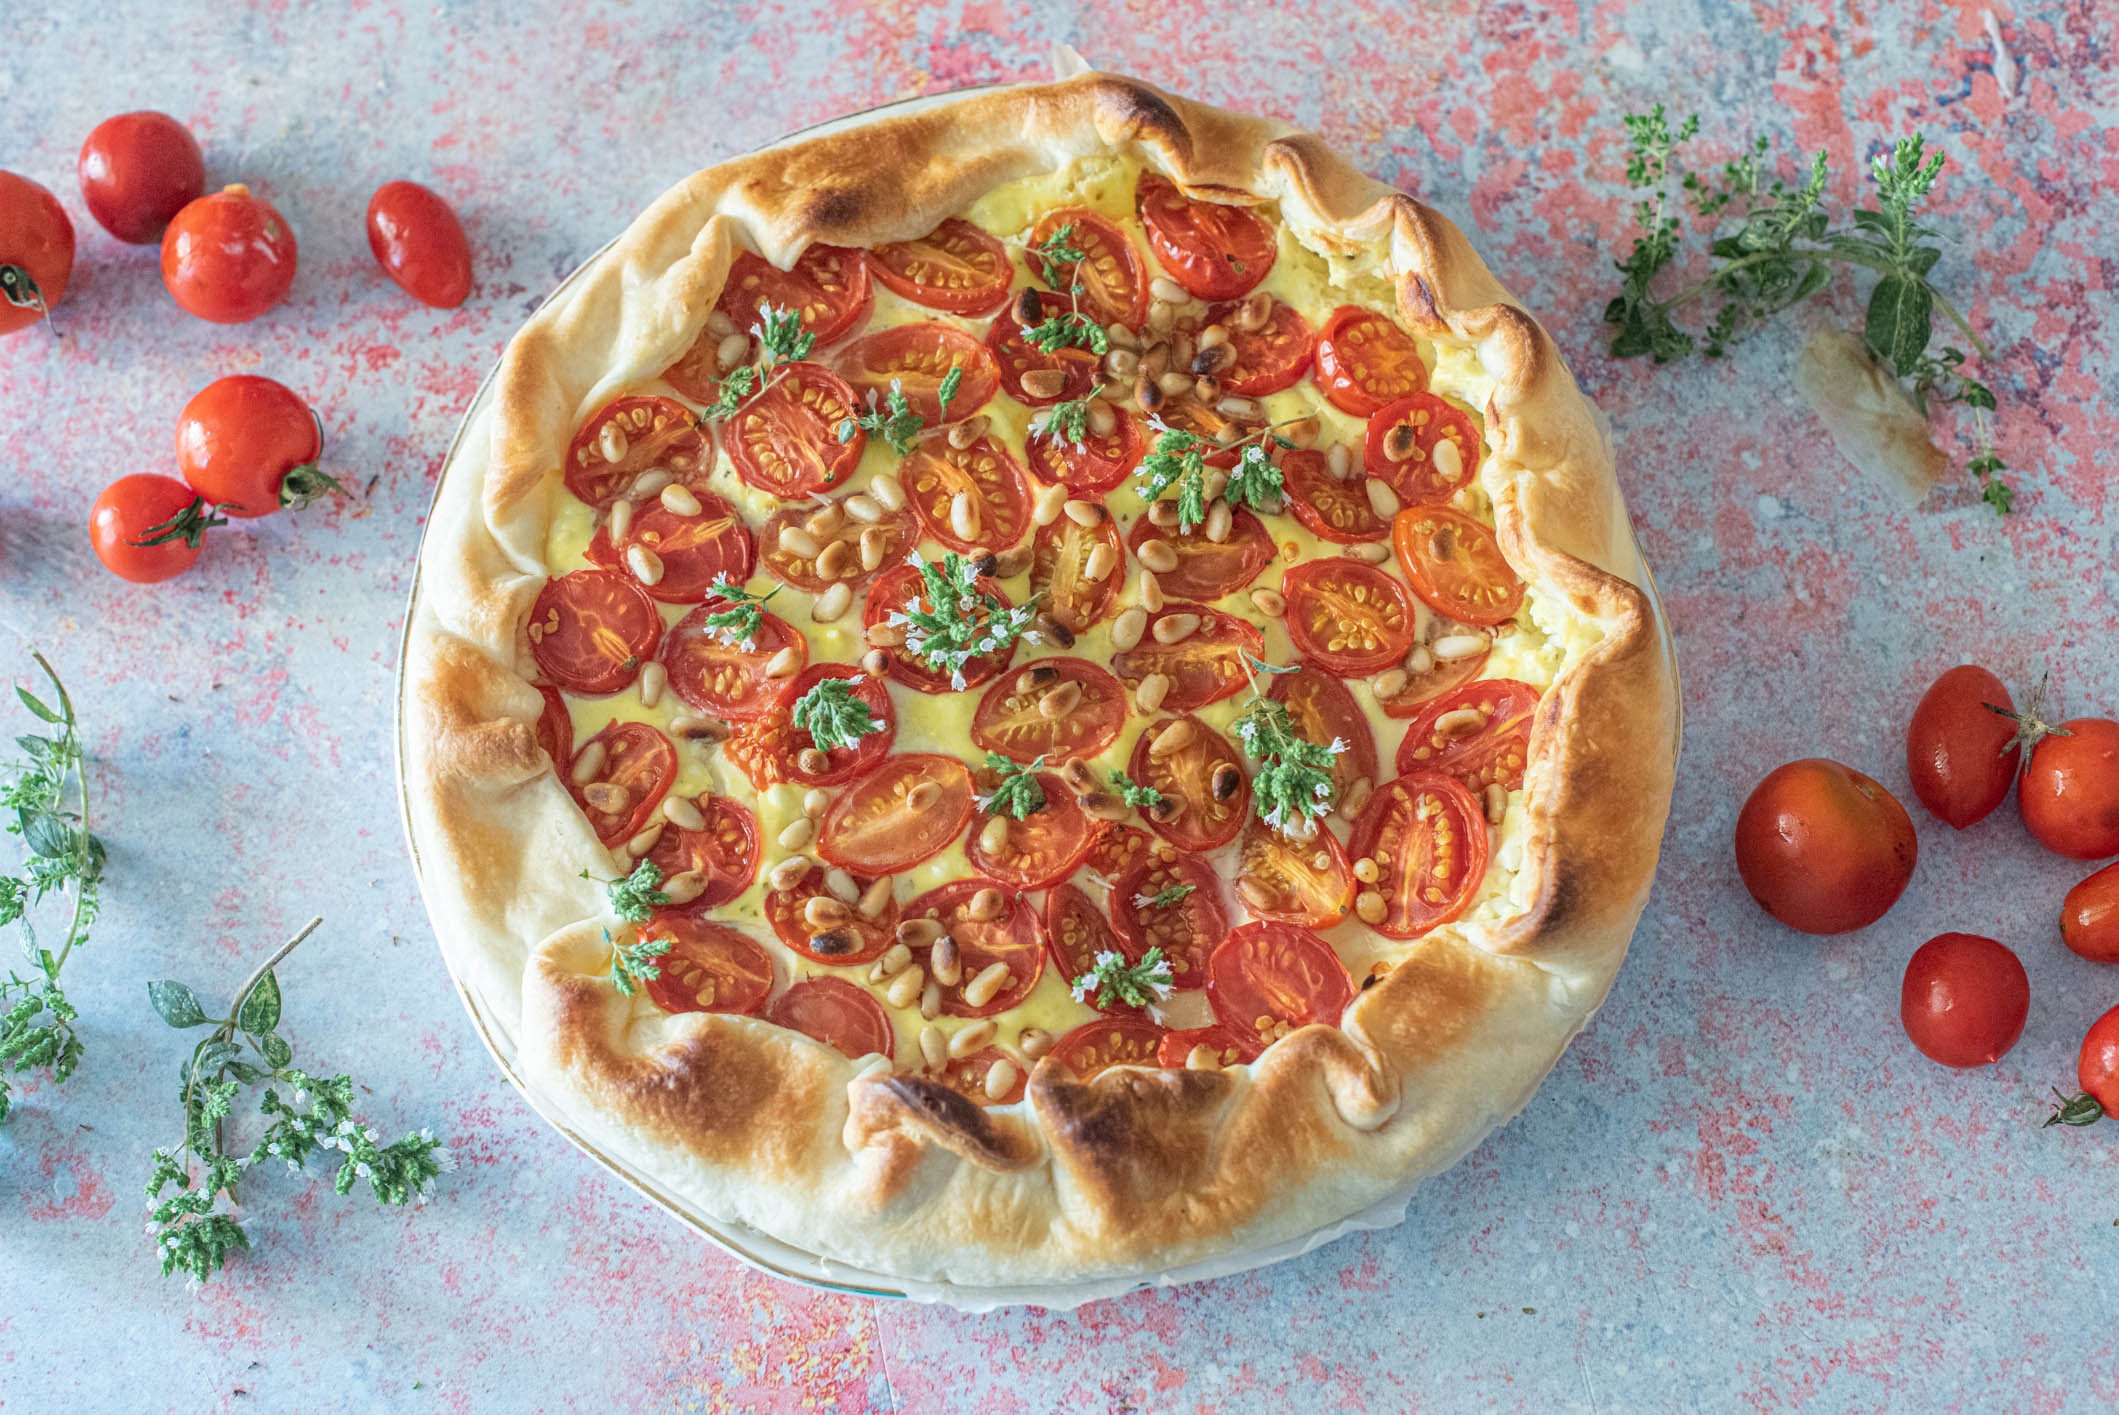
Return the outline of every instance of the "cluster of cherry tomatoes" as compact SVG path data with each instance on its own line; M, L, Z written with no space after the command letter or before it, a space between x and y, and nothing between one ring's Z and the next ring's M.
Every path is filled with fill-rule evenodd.
M279 211L239 183L207 194L202 149L184 125L165 114L145 111L118 115L96 126L81 149L77 172L82 200L97 223L126 244L159 244L162 280L181 309L207 321L233 325L258 318L283 301L295 277L298 243ZM190 401L178 423L177 447L182 479L150 474L124 476L100 493L91 512L91 542L106 567L130 581L158 581L182 572L198 558L203 531L232 517L257 517L338 488L315 464L321 448L320 423L302 398L268 378L232 377L213 382ZM414 182L392 181L376 190L365 217L371 248L383 271L413 297L437 309L460 306L472 286L470 251L461 223L443 198ZM0 336L51 320L69 285L75 258L74 224L50 190L27 178L0 170Z
M1984 668L1969 665L1948 669L1926 692L1911 718L1907 741L1908 776L1923 806L1960 831L1987 817L2015 790L2024 827L2044 847L2069 859L2104 860L2119 854L2119 721L2089 717L2048 724L2038 698L2020 712L2002 681ZM1832 934L1865 927L1889 911L1909 882L1918 852L1914 824L1903 806L1875 780L1832 760L1808 759L1781 766L1761 781L1739 812L1735 840L1738 869L1748 890L1772 916L1805 933ZM1995 1063L2021 1036L2031 999L2027 974L2013 950L1991 937L1947 932L1923 944L1907 964L1901 998L1901 1020L1915 1047L1942 1065L1966 1067ZM2083 878L2066 896L2060 915L2060 936L2070 950L2095 962L2119 963L2119 862ZM2119 1006L2090 1027L2077 1068L2083 1094L2063 1103L2053 1120L2083 1125L2119 1108Z

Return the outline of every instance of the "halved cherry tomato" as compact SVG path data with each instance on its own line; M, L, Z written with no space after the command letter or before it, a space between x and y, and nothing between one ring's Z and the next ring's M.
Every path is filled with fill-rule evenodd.
M2054 733L2037 738L2018 788L2019 809L2029 833L2047 849L2072 859L2100 859L2119 853L2119 721L2083 718L2062 723Z
M106 119L92 130L78 155L77 174L83 199L94 219L120 241L135 245L157 242L171 218L204 192L205 175L201 151L193 135L176 119L156 111L136 111Z
M1421 635L1429 647L1425 668L1412 667L1414 656L1409 656L1406 685L1392 697L1377 699L1386 716L1403 719L1418 716L1431 700L1480 676L1491 653L1492 637L1486 629L1462 623L1446 616L1432 614ZM1433 646L1446 646L1452 655L1446 658L1433 652Z
M1806 759L1785 764L1768 774L1745 801L1735 824L1735 860L1746 888L1766 911L1790 927L1809 934L1834 934L1864 927L1880 919L1901 896L1917 861L1917 840L1911 819L1890 792L1869 777L1828 759Z
M1084 1083L1114 1066L1158 1067L1158 1050L1166 1031L1161 1025L1143 1016L1105 1016L1077 1026L1060 1038L1049 1054Z
M1185 713L1234 695L1250 682L1243 655L1257 657L1263 654L1263 636L1247 621L1195 603L1169 602L1159 613L1149 616L1148 627L1137 647L1114 654L1111 662L1114 673L1131 688L1152 673L1167 675L1173 682L1162 704L1166 712ZM1163 644L1154 639L1153 628L1161 619L1178 614L1198 615L1200 626L1176 644Z
M962 982L942 990L942 1010L953 1017L978 1018L1006 1011L1021 1002L1035 988L1044 967L1044 929L1036 911L1021 894L1003 889L1003 911L997 918L982 921L970 918L971 901L981 890L998 887L990 881L975 877L944 884L921 895L905 906L903 917L910 919L933 918L957 942ZM966 1001L962 991L982 971L996 963L1006 964L1010 973L1006 983L986 1002L977 1006ZM926 964L930 950L915 950L916 961Z
M851 909L844 921L827 927L811 926L805 912L811 899L828 895L824 870L812 869L786 890L768 889L764 901L764 916L784 945L809 960L833 966L850 966L873 961L894 943L898 913L894 897L873 919ZM865 892L874 880L858 873L853 877L856 888Z
M1220 1022L1206 1027L1169 1031L1161 1040L1158 1050L1158 1063L1167 1068L1187 1068L1191 1053L1201 1045L1209 1048L1218 1069L1258 1059L1263 1050L1263 1044L1254 1032L1237 1030Z
M1152 850L1156 838L1137 826L1121 823L1107 823L1084 863L1085 868L1107 883L1115 881Z
M1327 455L1321 451L1300 449L1284 452L1277 461L1282 471L1288 509L1305 527L1321 538L1343 544L1378 541L1390 535L1391 523L1377 514L1365 490L1365 480L1351 474L1345 481L1331 477Z
M874 304L868 264L859 250L812 243L785 272L751 251L737 253L716 303L717 310L741 332L750 335L761 320L760 305L796 312L818 348L831 345L854 331L868 316ZM710 385L698 394L677 384L688 395L710 401L715 391ZM719 338L703 332L700 340L710 350Z
M162 237L160 263L164 283L181 308L202 319L225 324L247 322L269 311L284 299L295 277L298 254L294 234L278 212L239 183L186 204L170 222Z
M895 1049L894 1031L887 1013L873 995L858 985L838 977L822 976L799 981L764 1008L763 1020L800 1032L854 1060L872 1054L891 1057Z
M1048 889L1044 911L1044 926L1048 953L1061 978L1069 983L1091 971L1100 953L1118 953L1130 963L1139 961L1140 951L1115 931L1103 911L1098 908L1081 889L1070 883L1059 883ZM1111 1011L1125 1012L1135 1010L1114 998ZM1095 1006L1094 993L1085 1000Z
M761 791L787 780L793 768L793 731L791 722L784 712L768 712L750 720L736 723L721 745L723 759L741 771L754 788Z
M1231 300L1246 294L1267 276L1278 254L1273 230L1264 219L1243 207L1187 198L1173 183L1157 174L1147 173L1141 176L1136 193L1137 208L1158 261L1175 281L1198 299Z
M1240 846L1237 896L1254 916L1316 928L1330 927L1344 920L1356 893L1350 865L1342 847L1329 830L1317 829L1307 838L1293 836L1254 818L1246 822Z
M1511 617L1521 604L1525 588L1503 554L1493 531L1473 518L1441 506L1402 510L1393 523L1393 540L1397 556L1415 593L1435 611L1473 625L1494 626Z
M1285 705L1297 734L1310 741L1326 745L1338 740L1346 745L1336 756L1332 767L1335 800L1343 800L1355 781L1366 777L1372 786L1380 777L1374 731L1366 714L1341 679L1316 664L1304 662L1293 673L1273 674L1267 696Z
M760 864L759 827L755 814L740 802L723 795L701 795L694 800L706 824L698 831L667 824L646 857L662 871L665 879L684 873L697 873L704 879L704 890L684 908L705 909L725 904L740 896L755 880Z
M933 437L922 440L912 453L900 462L898 476L911 506L930 535L952 549L965 553L981 546L1006 547L1018 542L1031 526L1029 494L1021 465L1001 441L983 436L964 448L956 448L945 438ZM968 494L975 523L971 536L960 535L954 525L953 502L959 494Z
M1996 1063L2021 1036L2027 1017L2031 993L2026 971L2014 952L1992 938L1960 933L1942 933L1922 945L1908 962L1902 984L1901 1019L1910 1041L1927 1057L1946 1066L1966 1068Z
M1495 783L1510 791L1521 788L1530 750L1530 738L1540 697L1537 688L1518 680L1485 678L1431 699L1409 726L1398 750L1396 765L1398 772L1438 771L1456 779L1476 793ZM1477 715L1477 722L1452 716L1462 711ZM1446 717L1451 719L1448 731L1439 726Z
M1460 916L1470 903L1486 871L1489 847L1487 825L1482 807L1459 782L1439 774L1402 775L1378 788L1353 825L1347 852L1352 859L1375 858L1383 872L1375 887L1386 904L1386 917L1372 928L1393 938L1413 938Z
M1110 912L1125 957L1136 961L1155 947L1170 964L1174 989L1181 991L1203 986L1206 954L1220 941L1228 926L1217 870L1196 854L1180 853L1163 843L1149 850L1111 885ZM1188 892L1167 904L1154 904L1156 897L1189 886Z
M1124 549L1114 519L1107 515L1094 526L1084 526L1066 515L1039 529L1033 543L1031 586L1053 618L1078 635L1112 614L1124 584ZM1100 581L1087 578L1088 561L1101 547L1109 560Z
M1363 676L1397 665L1411 649L1417 616L1412 600L1399 580L1380 568L1343 556L1304 561L1286 572L1280 588L1286 600L1285 626L1296 649L1328 670L1343 676Z
M552 578L536 598L527 624L533 657L545 677L563 689L586 695L618 692L633 681L642 665L654 658L664 627L653 601L632 578L600 569L587 569Z
M760 559L766 571L776 579L814 594L842 581L858 594L886 567L897 564L917 542L921 533L909 511L886 512L880 521L870 524L846 521L828 535L819 536L805 530L801 533L818 544L816 555L804 556L782 543L781 534L788 526L800 527L818 512L811 504L793 504L776 511L761 528L758 536ZM852 573L835 579L822 574L818 563L834 541L846 540L853 552ZM864 561L858 546L873 531L878 550L877 569L860 569Z
M547 684L536 684L543 701L543 706L536 724L536 736L539 744L546 752L555 772L563 777L574 758L574 727L562 695L557 689Z
M936 1078L981 1107L1012 1104L1021 1100L1026 1090L1027 1076L996 1046L989 1046L964 1058L951 1059ZM1007 1061L1013 1076L1012 1082L997 1099L989 1093L987 1087L994 1065Z
M830 370L816 363L798 362L785 366L765 390L740 408L731 419L723 441L736 472L749 485L789 500L840 484L860 462L867 435L857 426L842 440L840 430L856 413L854 390Z
M723 631L707 625L706 618L729 607L719 596L710 597L668 630L661 651L670 689L694 709L735 722L764 715L778 701L786 680L767 675L768 664L784 650L793 650L797 670L806 664L808 644L800 632L772 613L761 613L758 630L749 641L728 642Z
M1157 575L1166 596L1204 602L1224 597L1247 587L1276 554L1273 540L1257 517L1248 510L1235 509L1228 534L1219 543L1208 538L1203 523L1185 531L1157 526L1145 516L1138 519L1128 539L1135 552L1149 539L1160 539L1177 554L1177 567Z
M876 281L907 299L927 307L961 316L987 313L1006 300L1013 274L1006 249L1001 242L967 221L952 217L924 237L873 247L867 254Z
M1236 305L1227 304L1210 307L1204 321L1207 326L1219 325L1228 331L1232 358L1215 372L1225 393L1259 398L1293 387L1309 370L1315 357L1316 334L1306 320L1291 306L1277 299L1272 300L1266 324L1255 330L1244 330L1235 323Z
M1146 447L1138 422L1124 410L1115 410L1111 432L1100 437L1086 428L1079 444L1053 433L1033 433L1026 442L1029 467L1044 484L1063 483L1076 497L1093 497L1117 487L1141 460Z
M1912 716L1907 736L1907 767L1914 793L1932 814L1960 831L1988 815L2005 799L2016 777L2021 757L2012 716L2015 705L2004 683L1987 669L1961 664L1942 673L1923 695Z
M1012 642L1004 652L973 657L961 670L962 684L955 683L950 672L933 668L904 648L885 649L891 679L919 692L937 694L978 686L992 679L1008 667L1017 647ZM906 563L884 573L870 588L864 614L864 628L885 624L892 613L901 612L916 603L928 608L922 576L918 568ZM992 580L980 579L976 587L1006 609L1013 606Z
M1266 425L1263 413L1239 417L1228 414L1188 393L1184 396L1166 401L1157 415L1164 427L1192 434L1221 449L1204 455L1205 465L1229 470L1235 467L1243 451L1241 444L1254 437Z
M1198 717L1164 719L1149 726L1137 737L1127 771L1135 782L1159 791L1177 811L1173 819L1159 820L1150 812L1150 826L1182 851L1214 850L1233 839L1250 813L1251 789L1241 759L1226 739ZM1150 749L1174 721L1189 722L1192 732L1184 746L1158 754ZM1216 795L1215 778L1230 779L1224 768L1233 769L1233 786L1226 795Z
M1336 1025L1356 992L1351 978L1329 943L1306 929L1281 922L1256 922L1236 927L1207 958L1206 993L1216 1018L1233 1030L1250 1032L1266 1045L1295 1029L1310 1024Z
M859 402L866 407L871 394L879 408L896 384L910 408L929 427L970 418L990 401L999 387L1000 369L986 346L962 330L938 323L918 323L897 326L865 335L839 352L833 366L853 389ZM952 368L961 370L959 387L944 411L939 399L940 386Z
M563 469L567 488L579 499L600 510L607 510L641 474L660 469L697 492L704 489L713 464L712 445L696 418L678 402L660 397L624 396L607 403L586 420L571 441Z
M1369 475L1388 483L1404 505L1442 505L1475 480L1482 448L1480 435L1469 414L1438 396L1422 391L1394 400L1370 416L1365 435L1364 464Z
M1069 228L1064 244L1083 253L1082 261L1056 262L1046 283L1064 295L1079 285L1079 309L1101 325L1119 325L1138 332L1146 321L1149 279L1138 249L1114 224L1084 208L1076 207L1045 213L1034 226L1028 242L1033 249L1045 245L1063 226ZM1041 279L1049 273L1034 255L1029 263Z
M653 960L660 974L645 985L650 1000L668 1013L704 1011L748 1015L757 1013L770 994L775 975L771 958L759 943L737 930L687 913L660 910L638 930L641 941L668 941L670 949Z
M633 516L622 544L612 544L608 523L598 528L584 554L591 563L624 573L628 570L625 551L639 545L657 556L663 571L655 584L642 586L650 597L664 603L695 604L707 597L718 579L738 586L750 579L756 564L756 543L736 510L719 495L704 490L693 493L701 508L696 515L678 515L658 500L645 503Z
M674 746L660 731L640 721L611 722L586 742L576 757L600 748L602 763L591 780L575 783L571 765L567 774L568 785L603 845L617 847L646 828L676 778L678 763ZM602 802L597 786L609 788L610 801Z
M849 870L871 875L896 874L938 853L965 829L973 808L973 789L969 770L955 758L929 754L891 755L835 800L821 822L817 849L824 859Z
M1096 841L1096 823L1077 803L1074 793L1050 772L1036 776L1045 797L1045 806L1020 820L981 813L973 816L966 842L966 856L971 866L1003 886L1034 892L1071 877ZM988 848L988 832L993 819L1005 820L1005 832L997 845Z
M1026 288L989 326L985 340L999 367L1001 384L1011 397L1030 406L1041 406L1086 397L1097 382L1101 359L1093 351L1069 345L1048 352L1026 338L1025 330L1073 308L1066 297ZM1056 372L1065 380L1055 392L1033 394L1024 387L1023 376L1036 372ZM1024 318L1033 304L1036 308L1035 319Z
M285 507L296 509L339 485L316 468L321 449L321 428L309 405L290 389L270 379L246 374L219 378L192 397L179 416L176 435L177 461L185 482L223 513L238 518L260 517Z
M769 717L788 715L787 779L806 786L836 786L860 776L887 753L895 738L896 714L887 689L880 681L847 664L821 663L810 666L791 683ZM855 696L862 700L881 725L880 730L865 734L852 746L835 746L824 751L828 765L821 771L806 771L801 764L801 753L817 745L808 729L793 725L791 713L803 697L825 679L849 680Z
M386 183L373 194L367 210L367 230L372 253L384 272L407 293L428 306L449 310L460 306L471 292L473 275L470 245L456 212L440 195L420 184L405 179Z
M2096 962L2119 963L2119 863L2101 868L2071 888L2064 901L2061 917L2061 934L2066 946L2079 955Z
M65 294L74 263L75 237L71 221L56 198L41 185L10 172L0 172L0 336L44 320Z
M1367 418L1392 401L1427 389L1427 371L1412 337L1386 315L1362 306L1339 306L1328 319L1316 345L1314 381L1333 405L1350 414Z
M1078 657L1039 658L1016 677L987 689L975 712L970 730L975 745L1027 764L1042 757L1054 766L1101 755L1117 737L1127 714L1123 686L1100 666ZM1057 716L1047 716L1038 709L1046 695L1069 683L1077 685L1080 695L1074 707Z

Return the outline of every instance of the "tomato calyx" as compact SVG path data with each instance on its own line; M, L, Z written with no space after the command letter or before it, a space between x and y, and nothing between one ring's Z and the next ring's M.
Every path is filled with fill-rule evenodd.
M133 547L146 548L180 541L189 548L198 550L206 531L212 527L228 524L228 520L202 498L195 496L189 504L167 519L146 529L141 538L129 542Z
M2096 1098L2084 1091L2068 1097L2056 1087L2051 1089L2057 1103L2051 1115L2042 1123L2041 1128L2049 1128L2057 1124L2080 1128L2093 1124L2105 1117L2105 1110Z
M321 470L320 465L324 435L321 420L312 407L309 413L316 428L318 451L315 459L292 467L284 474L279 491L279 506L285 510L298 510L329 494L350 495L347 489L340 481Z
M2073 736L2073 731L2045 720L2051 711L2047 704L2049 675L2042 675L2036 687L2027 693L2024 706L2016 709L1981 703L1987 710L2012 722L2017 729L1998 755L2005 756L2012 750L2021 749L2019 772L2028 769L2031 750L2047 736Z
M38 283L26 268L13 264L0 264L0 298L17 308L35 310L40 314L54 338L60 337L49 306Z

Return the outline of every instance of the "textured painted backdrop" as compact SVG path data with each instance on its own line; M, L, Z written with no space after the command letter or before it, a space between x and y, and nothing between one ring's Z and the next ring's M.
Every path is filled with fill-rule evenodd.
M1903 791L1902 721L1936 670L1972 655L2021 684L2047 668L2070 708L2118 707L2109 243L2119 212L2119 83L2091 0L1998 13L2015 72L2006 93L1978 3L1367 7L1318 16L1307 6L776 3L660 8L528 3L306 7L14 0L0 47L0 165L51 185L75 216L81 251L58 342L30 333L0 344L0 615L51 653L82 700L111 860L108 915L71 972L89 1058L68 1087L34 1089L0 1139L0 1410L801 1408L1023 1410L1335 1408L2109 1410L2119 1406L2115 1136L2036 1129L2046 1084L2069 1079L2081 1028L2119 997L2119 979L2063 951L2052 920L2077 869L2038 852L2008 812L1959 837L1925 819L1915 887L1881 926L1819 943L1765 922L1739 890L1726 846L1736 803L1767 767L1813 752L1843 757ZM1674 622L1687 680L1688 744L1658 889L1610 1002L1522 1118L1421 1192L1408 1223L1251 1276L1054 1314L961 1315L785 1287L720 1255L582 1159L499 1081L456 1003L414 895L389 782L390 703L402 598L438 461L479 377L538 298L671 181L796 127L901 96L1040 74L1060 42L1205 99L1302 123L1456 219L1556 336L1620 431L1620 473ZM1625 214L1618 115L1663 98L1725 146L1756 130L1835 158L1840 199L1880 143L1917 126L1952 153L1938 223L1958 239L1942 275L2006 353L1994 375L2022 509L2004 524L1957 488L1908 513L1843 465L1789 389L1794 332L1774 330L1725 363L1657 371L1605 358L1598 319ZM357 1073L377 1124L445 1130L464 1164L425 1211L383 1211L277 1175L252 1187L255 1252L202 1292L156 1278L139 1222L146 1151L173 1136L177 1042L146 1009L143 981L174 973L217 995L312 911L328 924L281 973L301 1054ZM321 406L330 468L364 496L218 538L196 574L164 588L127 588L95 566L82 529L90 498L115 473L169 469L172 418L197 386L239 369L278 376ZM71 174L78 143L98 119L141 106L176 113L200 135L213 181L249 180L298 228L303 266L289 302L255 325L218 329L177 314L146 250L119 246L86 218ZM1923 938L1963 926L2016 944L2036 992L2024 1041L1991 1072L1949 1074L1914 1055L1894 1019L1902 963ZM360 227L368 192L400 175L430 181L458 202L477 248L479 290L454 314L418 309L377 275Z

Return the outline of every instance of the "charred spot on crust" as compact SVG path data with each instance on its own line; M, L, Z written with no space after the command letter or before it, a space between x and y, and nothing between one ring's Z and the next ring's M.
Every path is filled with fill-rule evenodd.
M801 200L795 223L798 229L829 232L836 232L857 224L871 203L859 189L840 187L812 188Z
M1142 85L1122 80L1108 83L1104 91L1120 122L1135 136L1152 137L1168 148L1190 158L1190 134L1177 112L1160 94Z
M1430 326L1443 323L1436 298L1424 275L1411 273L1401 288L1401 297L1406 307L1406 312L1413 321Z
M1033 1156L1024 1154L1022 1145L1002 1132L983 1108L951 1087L916 1076L894 1075L880 1082L887 1092L929 1128L956 1141L956 1148L994 1169L1014 1169L1024 1167Z

